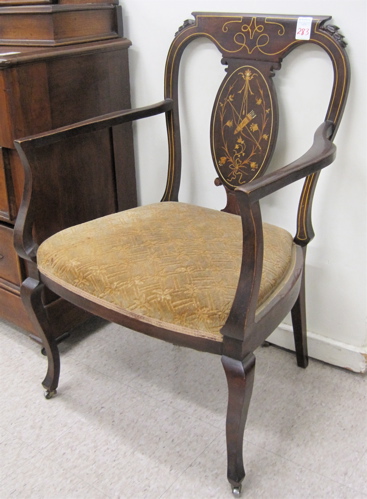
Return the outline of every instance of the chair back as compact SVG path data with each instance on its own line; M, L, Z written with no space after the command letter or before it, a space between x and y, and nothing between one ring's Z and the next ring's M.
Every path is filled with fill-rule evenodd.
M178 76L181 57L185 48L194 40L200 37L210 39L222 54L222 62L226 67L226 73L216 96L212 113L210 135L212 157L218 177L216 184L223 184L229 196L234 189L262 175L268 166L275 148L279 123L277 98L273 82L274 72L280 69L282 60L295 48L306 43L313 43L325 50L333 63L334 81L325 119L333 123L333 137L336 132L344 109L349 83L348 61L344 48L346 44L335 26L325 24L331 18L327 16L302 17L283 15L231 14L194 12L194 20L188 20L179 30L171 46L167 59L165 79L165 96L174 100L175 109L168 126L170 137L170 167L164 199L177 199L181 165L178 108ZM227 211L236 211L234 203L228 202Z

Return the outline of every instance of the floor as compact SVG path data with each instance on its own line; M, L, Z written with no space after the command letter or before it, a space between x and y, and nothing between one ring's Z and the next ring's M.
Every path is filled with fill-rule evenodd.
M83 327L60 347L62 354L62 372L58 395L49 401L43 397L40 383L45 373L46 361L37 345L7 323L0 322L0 380L0 498L83 498L87 499L126 498L163 499L232 498L226 475L224 425L226 400L225 378L218 357L176 347L95 319ZM293 354L269 345L258 350L255 385L245 437L244 455L247 474L243 489L244 498L318 498L367 498L367 377L355 374L312 360L307 370L297 368Z

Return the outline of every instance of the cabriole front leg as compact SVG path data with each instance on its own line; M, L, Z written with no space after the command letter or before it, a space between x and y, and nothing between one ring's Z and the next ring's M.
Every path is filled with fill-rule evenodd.
M33 325L42 340L47 357L48 363L48 367L45 379L43 380L42 384L45 389L45 397L48 399L56 395L60 372L60 357L58 347L53 334L52 327L48 319L44 306L42 298L44 288L44 284L35 279L29 277L22 283L21 290L21 297L29 315Z
M254 380L255 364L255 356L251 353L242 361L233 359L226 356L222 356L222 362L227 379L228 387L228 401L226 427L227 451L227 477L232 487L232 491L235 496L240 495L241 489L241 484L245 476L245 472L243 462L243 439L245 426L252 393Z

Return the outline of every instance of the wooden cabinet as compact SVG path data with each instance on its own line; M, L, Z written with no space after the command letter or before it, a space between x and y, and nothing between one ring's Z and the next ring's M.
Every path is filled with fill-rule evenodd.
M0 46L0 316L18 325L31 334L36 334L20 299L20 284L26 277L36 271L34 266L26 263L18 257L13 245L13 229L23 192L23 169L13 143L14 139L49 130L113 111L130 107L128 56L129 41L123 38L48 47L44 46L12 45ZM36 209L43 221L40 240L65 227L119 210L136 206L136 194L132 132L130 124L113 131L112 137L104 137L99 134L76 141L68 151L53 146L39 162L42 183L37 186L40 202ZM50 301L50 311L55 321L55 334L59 335L83 319L85 314L50 295L44 299Z

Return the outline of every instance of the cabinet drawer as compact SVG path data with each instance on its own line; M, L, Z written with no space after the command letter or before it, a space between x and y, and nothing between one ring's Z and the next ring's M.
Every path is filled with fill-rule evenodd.
M13 244L13 229L10 228L4 225L0 225L0 281L7 281L18 286L22 283L22 269L20 261Z

